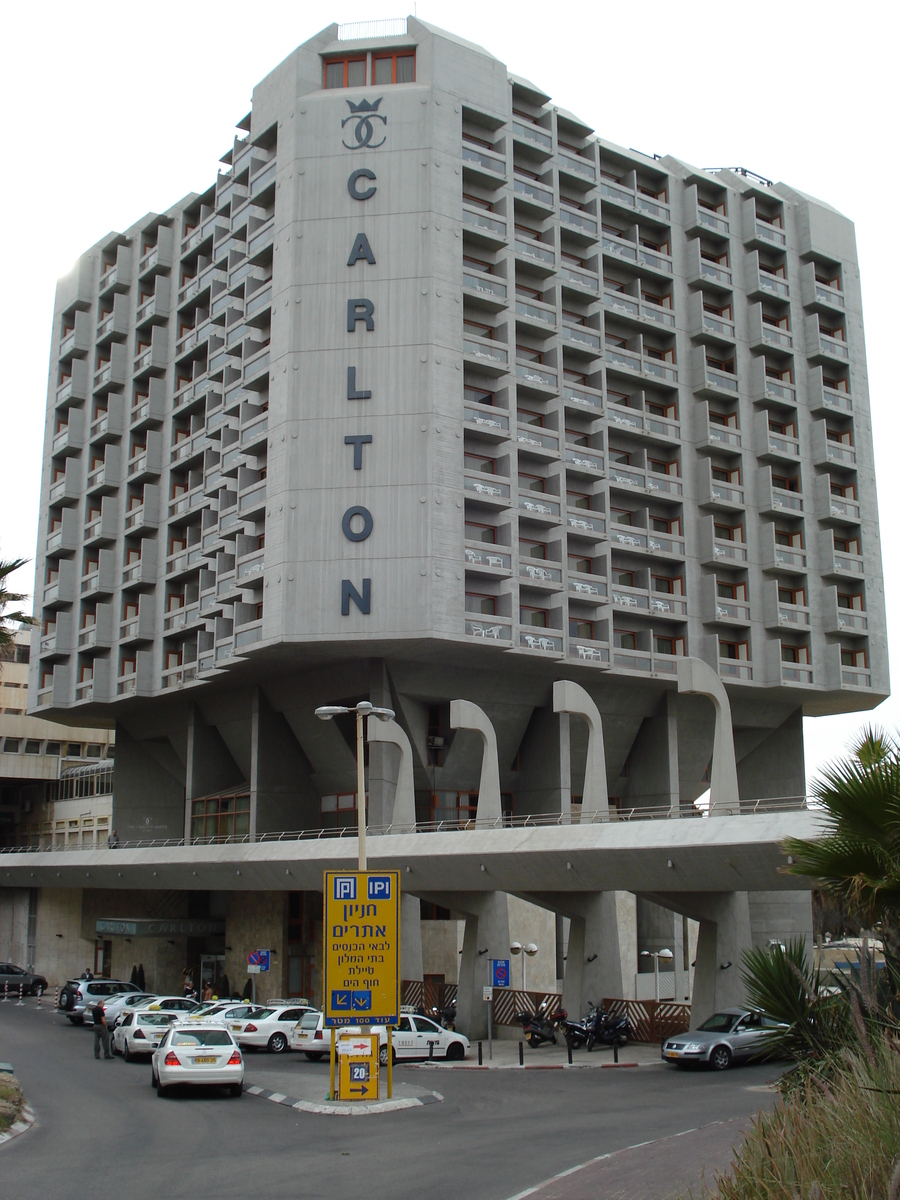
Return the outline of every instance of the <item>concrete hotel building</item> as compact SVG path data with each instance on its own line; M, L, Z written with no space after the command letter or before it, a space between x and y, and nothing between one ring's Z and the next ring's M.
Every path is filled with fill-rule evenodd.
M726 684L741 799L803 796L802 716L871 708L889 691L884 606L859 276L852 222L824 203L743 170L705 169L615 146L482 49L412 18L369 30L331 25L291 54L259 84L216 182L91 247L56 292L44 458L30 702L59 721L116 724L115 822L120 840L270 835L355 822L353 727L314 719L318 703L390 705L411 745L417 822L474 817L482 758L478 733L450 709L459 697L478 705L495 729L503 814L567 812L585 794L586 726L553 712L553 682L570 679L587 691L601 715L610 806L685 809L709 787L713 707L675 687L679 661L698 658ZM186 866L171 915L220 918L233 954L253 911L284 947L283 989L314 993L318 958L315 892L199 894ZM369 825L389 826L398 785L395 747L369 746ZM642 900L631 953L671 943L673 930ZM140 917L152 893L108 893L90 911ZM809 899L793 914L791 928L809 928ZM754 937L786 932L753 916Z

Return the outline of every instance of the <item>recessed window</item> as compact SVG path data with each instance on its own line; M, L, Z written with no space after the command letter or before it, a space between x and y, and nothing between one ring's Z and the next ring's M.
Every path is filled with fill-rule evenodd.
M102 757L102 746L99 744L89 744L87 747L87 758L96 758L98 759Z
M8 737L4 739L3 748L4 753L18 753L21 745L21 739Z
M497 601L495 597L480 593L466 592L465 599L465 608L467 612L473 612L482 615L488 615L492 616L496 615L497 607Z
M25 743L24 753L29 754L36 755L41 753L42 741L35 739L27 739Z
M60 756L61 750L61 743L59 742L48 741L46 747L45 753L50 756Z
M324 78L324 88L329 89L366 86L366 57L362 56L330 60L325 63Z
M570 637L588 640L594 640L594 623L588 620L570 619L569 624L569 633Z
M396 52L390 54L374 56L372 67L372 81L374 85L379 86L398 83L410 83L415 82L415 52Z

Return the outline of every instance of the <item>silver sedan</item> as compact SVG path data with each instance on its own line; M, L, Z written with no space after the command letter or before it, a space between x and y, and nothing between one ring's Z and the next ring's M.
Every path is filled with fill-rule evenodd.
M695 1030L664 1039L661 1050L662 1059L680 1066L699 1062L708 1063L716 1070L726 1070L733 1062L750 1058L764 1050L768 1038L786 1026L758 1011L742 1008L730 1008L714 1014Z

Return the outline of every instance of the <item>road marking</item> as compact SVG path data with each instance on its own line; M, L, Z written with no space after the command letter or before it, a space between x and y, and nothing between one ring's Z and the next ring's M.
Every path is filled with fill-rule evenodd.
M599 1155L559 1173L545 1180L534 1186L519 1192L507 1199L509 1200L523 1200L538 1193L544 1188L557 1181L581 1171L599 1162L610 1158L622 1152L642 1148L677 1137L683 1136L711 1127L729 1123L734 1117L727 1120L712 1122L707 1125L688 1129L657 1139L653 1139L624 1147L618 1150Z

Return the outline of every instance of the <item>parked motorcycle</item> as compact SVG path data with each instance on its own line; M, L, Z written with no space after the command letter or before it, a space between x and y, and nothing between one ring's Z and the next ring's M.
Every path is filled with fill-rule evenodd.
M545 999L535 1013L524 1012L518 1013L516 1019L523 1025L523 1032L530 1047L536 1048L544 1043L557 1044L557 1034L567 1018L566 1010L559 1009L549 1013L549 1000Z
M596 1043L623 1046L627 1043L630 1033L627 1017L623 1014L617 1015L610 1015L603 1009L591 1004L587 1015L582 1021L565 1021L565 1035L567 1047L574 1050L584 1047L590 1052Z

